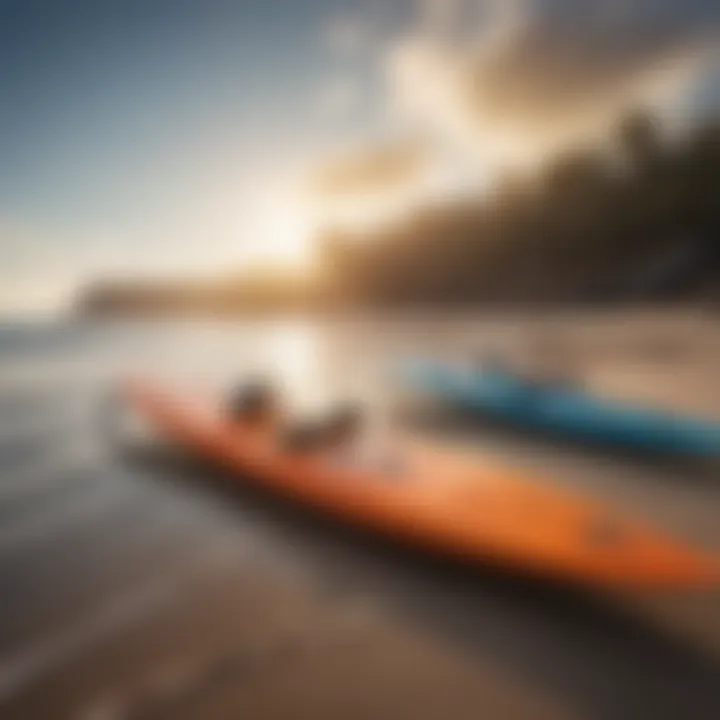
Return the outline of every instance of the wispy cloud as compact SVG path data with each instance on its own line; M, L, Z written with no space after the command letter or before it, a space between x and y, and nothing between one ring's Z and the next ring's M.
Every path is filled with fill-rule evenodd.
M630 104L663 100L680 89L690 77L718 60L712 53L720 38L720 5L713 0L608 0L600 4L591 0L529 0L510 3L426 3L426 11L417 27L398 39L387 59L393 97L403 109L448 134L482 137L492 135L522 143L558 137L607 120Z
M390 140L383 144L368 145L336 156L326 161L311 177L310 188L314 195L324 197L340 197L350 195L365 195L385 192L404 187L420 178L427 166L428 156L428 148L417 139Z
M422 164L405 146L402 137L396 150L388 143L380 150L358 151L349 162L332 162L319 174L324 190L363 191L370 185L412 183L427 164L429 154L446 155L449 149L475 157L475 162L489 170L496 165L533 162L568 143L605 132L623 112L638 106L664 107L684 100L683 92L703 73L719 66L720 4L714 0L533 0L421 0L414 23L375 51L387 85L384 107L396 138L398 126L425 137ZM355 37L349 28L339 27L336 39Z
M357 16L335 16L327 23L323 30L323 39L326 46L330 51L338 56L352 59L360 56L371 49L373 42L373 28L369 22Z
M350 74L344 74L328 78L322 85L318 94L318 109L322 118L326 118L331 120L344 119L352 115L362 102L363 96L363 90L361 82L357 77Z

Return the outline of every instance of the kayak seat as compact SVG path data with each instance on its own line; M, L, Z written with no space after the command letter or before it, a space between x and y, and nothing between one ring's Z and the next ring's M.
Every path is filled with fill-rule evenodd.
M279 399L271 385L261 380L244 384L232 391L226 404L226 413L233 421L249 423L261 423L272 421L279 413Z

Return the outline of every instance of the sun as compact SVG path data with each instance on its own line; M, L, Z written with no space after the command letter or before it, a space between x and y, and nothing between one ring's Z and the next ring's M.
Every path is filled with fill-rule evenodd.
M250 264L297 272L310 272L315 264L315 237L316 225L310 212L300 204L289 200L269 204L263 208L253 225L248 250L247 259Z
M287 208L268 218L267 237L266 243L263 247L267 257L280 264L288 265L296 267L305 267L311 265L313 254L313 231L311 219L306 215L291 208Z

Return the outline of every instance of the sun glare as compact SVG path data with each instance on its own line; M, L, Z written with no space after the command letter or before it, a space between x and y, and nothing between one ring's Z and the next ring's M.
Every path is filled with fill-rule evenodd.
M315 260L314 245L314 223L309 211L295 203L287 202L265 210L253 229L253 235L248 247L248 259L250 263L281 269L306 272L311 271Z

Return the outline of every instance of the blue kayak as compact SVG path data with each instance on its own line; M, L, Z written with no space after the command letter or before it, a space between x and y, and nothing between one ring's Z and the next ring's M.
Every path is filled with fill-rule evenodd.
M581 388L568 385L534 382L502 367L463 369L435 361L417 359L402 363L399 376L405 386L428 394L461 408L495 415L524 426L553 431L592 441L631 448L699 456L720 455L720 423L680 415L667 411L639 406L595 396Z

